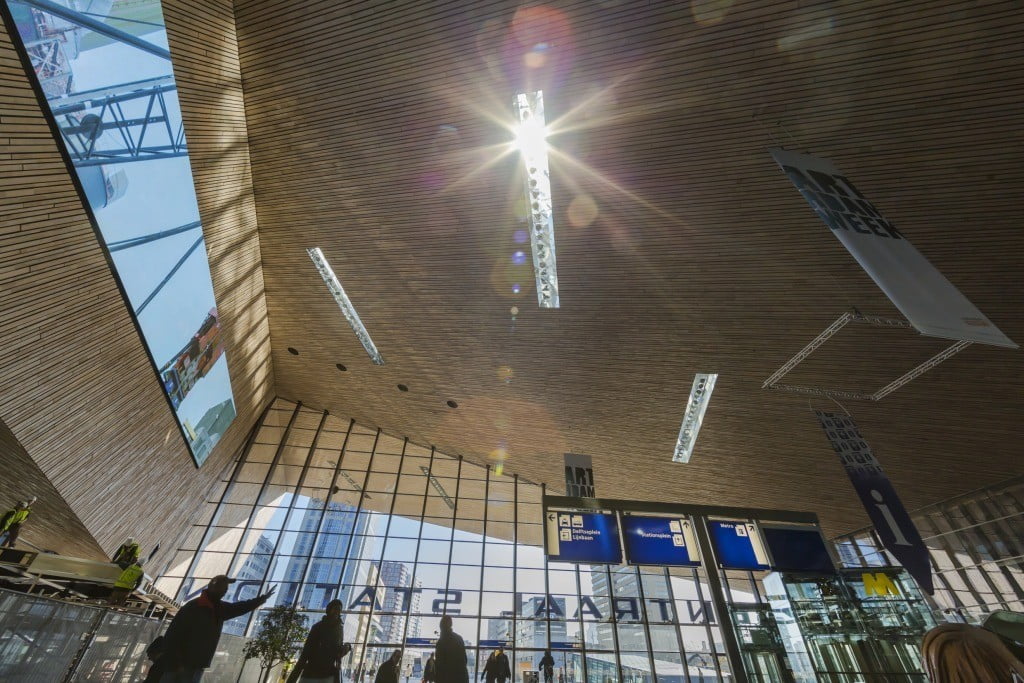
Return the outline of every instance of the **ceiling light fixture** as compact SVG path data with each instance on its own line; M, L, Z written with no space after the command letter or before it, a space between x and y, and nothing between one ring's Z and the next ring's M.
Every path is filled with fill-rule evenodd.
M696 373L682 422L672 461L686 463L690 460L696 440L718 376L717 373Z
M516 130L516 145L520 152L525 166L526 176L526 190L529 208L530 237L539 306L543 308L559 308L559 300L555 251L552 202L549 174L545 122L542 91L517 94L515 105L518 123Z
M364 348L375 365L384 365L384 360L375 345L339 281L320 248L307 248L306 250L336 302Z

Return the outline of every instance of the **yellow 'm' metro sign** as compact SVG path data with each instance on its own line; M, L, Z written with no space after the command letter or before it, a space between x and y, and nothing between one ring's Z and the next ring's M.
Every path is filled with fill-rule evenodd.
M879 596L892 595L899 595L900 591L887 573L862 573L862 579L866 595L875 595Z

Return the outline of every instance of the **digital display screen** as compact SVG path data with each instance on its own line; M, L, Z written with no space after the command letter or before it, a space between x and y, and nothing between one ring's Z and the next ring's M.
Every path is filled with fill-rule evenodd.
M635 565L678 566L699 566L698 554L692 528L692 522L686 517L673 518L623 514L621 521L627 563Z
M55 4L47 11L13 0L5 0L25 52L32 65L35 77L95 220L103 244L112 261L161 382L198 466L203 463L236 414L221 328L207 256L161 5L158 0L98 1Z
M780 571L805 572L823 574L835 574L835 568L819 531L813 528L763 526L761 530L771 556L773 569Z

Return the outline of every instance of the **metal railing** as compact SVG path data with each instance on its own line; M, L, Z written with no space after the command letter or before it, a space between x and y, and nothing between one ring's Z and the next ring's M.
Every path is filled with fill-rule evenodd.
M136 683L144 678L149 666L145 651L155 638L163 632L168 623L104 608L72 603L0 589L0 680L10 683L98 682L111 683ZM257 682L259 669L253 661L247 667L241 652L246 639L226 634L221 637L213 663L203 681Z

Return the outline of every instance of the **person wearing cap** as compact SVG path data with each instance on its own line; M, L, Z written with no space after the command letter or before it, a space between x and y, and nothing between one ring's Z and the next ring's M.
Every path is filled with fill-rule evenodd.
M306 683L332 683L339 679L340 661L352 648L343 642L343 627L341 618L342 602L336 599L328 603L325 616L311 628L298 660L288 679L288 683L299 681Z
M252 599L233 603L222 600L230 584L236 581L222 574L212 578L206 589L196 598L188 602L178 611L165 634L163 663L166 668L161 683L196 683L201 680L205 669L210 666L218 644L224 622L255 610L267 601L277 591L274 585L269 591Z
M130 536L118 549L111 561L123 569L130 567L140 556L141 550L139 544Z
M33 497L31 499L19 501L14 508L7 511L0 520L0 537L4 537L0 543L0 547L14 547L18 537L22 523L26 520L31 513L31 506L37 498Z

